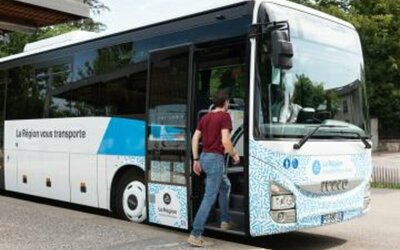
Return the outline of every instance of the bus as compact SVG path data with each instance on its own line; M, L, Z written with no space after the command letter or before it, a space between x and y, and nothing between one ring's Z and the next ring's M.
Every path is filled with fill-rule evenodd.
M146 223L188 230L202 198L205 179L192 174L191 136L199 119L212 109L211 97L219 90L224 89L230 92L229 112L233 122L232 140L241 158L241 164L237 166L226 156L226 170L231 182L230 215L237 226L225 233L253 237L281 233L346 221L367 214L370 205L371 148L363 57L359 36L353 26L345 21L292 2L280 0L230 0L223 3L209 0L204 8L169 18L112 34L98 35L76 32L27 45L24 52L0 59L1 151L0 188L9 191L112 211L117 217L138 223ZM208 219L206 230L219 231L219 207L215 204Z

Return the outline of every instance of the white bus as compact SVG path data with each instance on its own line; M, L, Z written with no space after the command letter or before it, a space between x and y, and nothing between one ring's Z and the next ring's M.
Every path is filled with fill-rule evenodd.
M370 197L371 155L363 58L359 36L351 24L312 9L282 0L233 1L225 6L210 0L206 9L114 34L93 37L75 33L28 45L23 53L0 59L1 150L0 189L109 210L123 219L184 229L189 229L202 197L203 179L191 174L191 155L190 140L198 119L212 108L209 98L220 89L229 89L231 98L230 112L233 122L232 140L241 157L242 166L232 166L230 159L226 158L227 172L232 183L230 213L237 227L226 233L256 237L346 221L360 216L368 212ZM207 225L207 230L219 230L218 217L219 210L217 206L212 209Z

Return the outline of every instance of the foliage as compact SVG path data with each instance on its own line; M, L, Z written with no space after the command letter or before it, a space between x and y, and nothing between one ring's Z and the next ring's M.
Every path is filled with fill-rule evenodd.
M294 2L301 3L338 17L347 21L353 24L359 32L363 47L365 62L366 77L368 89L371 116L379 118L381 123L381 132L386 133L393 128L400 127L400 20L400 1L386 0L291 0Z
M213 69L211 73L211 90L210 92L212 97L218 90L225 89L229 89L229 96L233 98L244 98L245 95L243 87L243 83L245 82L245 71L243 66L232 66L228 67Z
M91 19L83 19L85 20L74 21L67 23L48 27L40 29L33 33L26 33L14 32L6 35L0 42L0 57L2 57L22 52L26 44L29 43L61 34L76 30L81 30L92 31L97 32L103 30L105 27L102 23L95 22ZM89 5L93 14L97 15L104 11L109 10L106 6L98 0L85 0L84 2Z
M119 45L104 48L96 50L93 60L89 60L84 63L84 68L80 69L78 75L82 78L86 78L95 75L103 74L122 67L128 65L130 62L134 53L133 47L133 43L127 43Z
M20 68L12 69L9 75L9 82L17 82L20 84L10 84L7 89L8 95L7 103L13 103L13 108L8 110L7 115L7 119L13 119L17 118L22 111L26 118L36 118L34 114L41 114L43 111L43 104L45 97L43 94L43 90L47 87L41 84L37 84L33 80L32 75L34 75L34 71L33 67L29 66L24 66Z
M300 93L293 93L295 94L294 99L294 103L298 104L303 107L310 107L316 109L318 109L319 106L324 103L326 99L326 95L323 84L313 83L306 75L302 74L302 75L297 76L296 86L295 88Z
M109 10L109 8L103 4L100 0L84 0L84 3L88 4L90 7L93 14L98 15L105 10Z
M372 188L390 189L400 189L400 184L395 184L381 183L373 182L371 185Z

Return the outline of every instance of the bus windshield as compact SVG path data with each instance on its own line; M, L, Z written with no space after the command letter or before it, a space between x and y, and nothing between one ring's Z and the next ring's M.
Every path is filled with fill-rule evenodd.
M267 138L296 138L303 137L320 124L328 125L319 129L314 136L324 138L345 138L354 139L368 134L368 119L365 83L364 79L362 50L357 32L353 29L344 25L319 17L275 4L270 3L264 5L259 14L259 23L265 23L276 21L288 20L290 25L290 34L294 49L293 66L290 70L281 70L273 67L268 49L270 41L266 38L259 38L257 44L257 78L255 90L255 136L260 139Z

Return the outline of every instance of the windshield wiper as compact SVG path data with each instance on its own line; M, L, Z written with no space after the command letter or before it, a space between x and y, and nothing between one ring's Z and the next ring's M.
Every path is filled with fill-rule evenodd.
M342 127L346 127L348 126L333 125L319 124L315 129L305 136L297 143L296 142L293 146L293 149L297 150L301 149L301 148L316 132L321 128L335 128Z
M361 136L361 134L355 131L338 131L338 133L345 134L352 134L357 136L365 146L366 149L371 149L372 147L372 145L367 140L371 138L367 136Z

